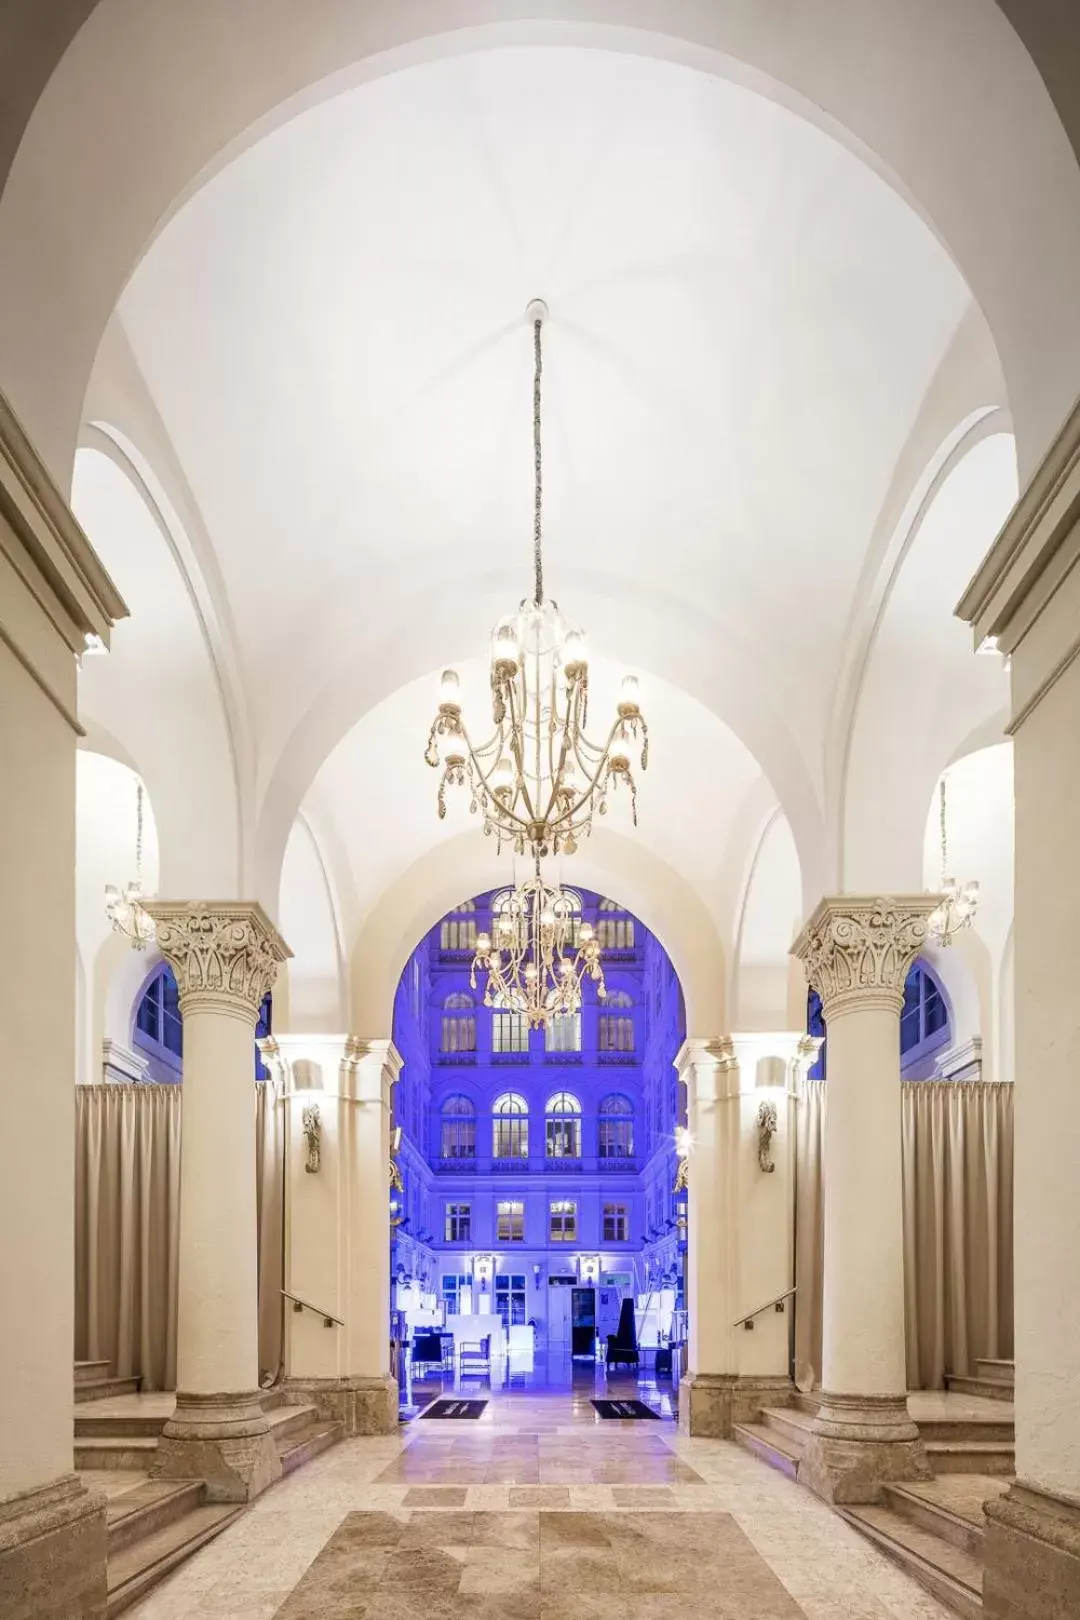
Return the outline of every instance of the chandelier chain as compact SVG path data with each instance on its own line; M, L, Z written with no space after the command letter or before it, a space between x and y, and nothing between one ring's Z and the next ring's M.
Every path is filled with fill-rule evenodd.
M142 878L143 824L143 787L141 781L137 785L137 818L136 841L136 880L141 891Z
M534 477L534 569L535 585L534 596L535 604L539 607L543 601L542 516L542 459L541 408L542 346L541 332L542 322L538 317L534 322L534 376L533 399Z
M941 871L943 882L947 872L947 846L946 823L946 788L944 775L940 783L939 801L940 813Z

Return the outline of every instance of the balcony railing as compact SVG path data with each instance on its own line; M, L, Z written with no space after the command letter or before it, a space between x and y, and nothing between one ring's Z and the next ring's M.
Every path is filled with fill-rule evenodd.
M600 1066L633 1066L639 1064L640 1060L639 1055L632 1051L628 1052L620 1051L602 1050L597 1053L597 1061Z
M433 1168L438 1172L451 1173L470 1173L475 1172L477 1164L475 1155L463 1156L442 1157L435 1159Z
M530 1061L530 1054L528 1050L520 1052L492 1052L491 1059L493 1065L527 1065Z
M544 1058L545 1063L551 1065L580 1065L584 1063L584 1052L571 1050L569 1051L545 1051Z
M582 1158L578 1156L549 1156L544 1159L544 1169L549 1172L574 1172L582 1170Z
M624 1173L628 1174L637 1173L640 1167L637 1157L630 1155L600 1157L597 1161L597 1168L602 1173Z
M475 1065L477 1061L477 1055L476 1051L443 1052L438 1053L437 1060L440 1064L449 1065Z

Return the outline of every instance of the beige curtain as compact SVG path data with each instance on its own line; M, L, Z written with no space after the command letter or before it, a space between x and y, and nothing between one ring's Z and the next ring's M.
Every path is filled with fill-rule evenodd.
M944 1388L945 1373L971 1372L976 1358L1010 1357L1013 1352L1013 1087L995 1082L902 1082L902 1121L907 1373L909 1388ZM822 1151L827 1082L808 1082L797 1121L795 1374L801 1388L821 1380L822 1336L824 1169Z
M797 1104L796 1136L795 1317L795 1379L799 1389L808 1390L820 1383L822 1360L824 1237L823 1158L826 1081L807 1081L803 1098Z
M176 1382L177 1276L180 1210L179 1183L183 1086L101 1084L76 1087L75 1246L75 1359L107 1360L119 1376L140 1376L143 1389L173 1389ZM255 1086L256 1130L257 1258L259 1286L259 1377L277 1377L281 1362L282 1198L284 1171L283 1112L273 1083Z

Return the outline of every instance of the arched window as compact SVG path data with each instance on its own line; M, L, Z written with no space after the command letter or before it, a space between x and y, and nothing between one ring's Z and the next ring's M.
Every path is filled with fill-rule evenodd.
M440 949L444 951L475 951L477 930L475 916L476 906L474 900L468 900L455 907L454 912L443 919L440 925Z
M440 1151L441 1158L474 1160L476 1151L476 1135L475 1110L471 1101L463 1095L452 1095L445 1100L442 1107Z
M612 1094L602 1099L599 1111L598 1155L602 1159L632 1158L634 1151L634 1108L630 1099L620 1094Z
M135 1044L159 1060L165 1071L165 1079L179 1078L182 1068L183 1046L183 1022L179 1004L178 986L171 966L163 961L145 986L136 1013L133 1037ZM267 991L261 1002L255 1026L255 1041L272 1034L272 995ZM253 1053L255 1080L268 1080L269 1072L263 1062L261 1053L256 1043Z
M578 1010L573 1012L564 1012L551 1016L547 1021L545 1028L545 1049L549 1052L581 1052L581 1014Z
M546 1121L545 1150L547 1158L564 1159L581 1159L581 1105L579 1100L569 1092L561 1091L550 1098L546 1107Z
M941 987L925 963L916 960L907 976L900 1018L900 1052L902 1073L922 1069L929 1073L925 1060L947 1044L950 1038L948 1008ZM924 1074L915 1072L913 1078L922 1078Z
M609 993L603 1004L605 1009L599 1019L599 1051L632 1053L635 1048L634 1022L631 1013L633 1002L628 992L614 991Z
M469 992L461 991L448 994L443 1001L441 1032L441 1050L445 1053L473 1053L476 1049L476 1024L474 999Z
M524 1098L517 1093L505 1093L497 1099L493 1107L493 1142L492 1151L494 1159L528 1159L528 1107Z
M598 909L600 914L597 927L597 938L601 949L618 950L633 950L635 946L635 932L634 919L628 915L620 904L609 898L601 898Z
M815 1080L824 1079L826 1075L826 1028L823 1014L821 997L812 987L808 990L807 1005L807 1033L822 1040L817 1059L807 1073L807 1078Z

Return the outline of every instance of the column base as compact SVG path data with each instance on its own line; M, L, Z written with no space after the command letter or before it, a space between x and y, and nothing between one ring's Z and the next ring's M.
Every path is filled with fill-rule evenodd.
M679 1386L679 1426L690 1437L731 1439L734 1425L756 1421L763 1406L773 1404L788 1405L792 1392L792 1382L787 1376L716 1374L690 1372L681 1379Z
M797 1480L828 1502L842 1505L875 1503L882 1500L884 1483L932 1478L931 1471L919 1431L909 1415L905 1396L846 1395L826 1392L799 1463Z
M238 1393L202 1394L178 1392L175 1412L165 1426L159 1440L153 1471L155 1477L205 1480L208 1501L245 1502L253 1499L282 1475L281 1465L258 1391Z
M8 1620L104 1620L107 1601L106 1564L106 1503L103 1495L88 1490L76 1474L69 1474L49 1484L0 1501L0 1613Z
M399 1426L398 1408L399 1393L397 1381L390 1375L369 1378L357 1376L334 1378L288 1377L284 1384L288 1391L316 1404L321 1417L343 1424L346 1437L397 1433Z
M1080 1498L1054 1496L1018 1479L1004 1495L985 1504L985 1517L983 1609L988 1620L1069 1620L1080 1613Z

